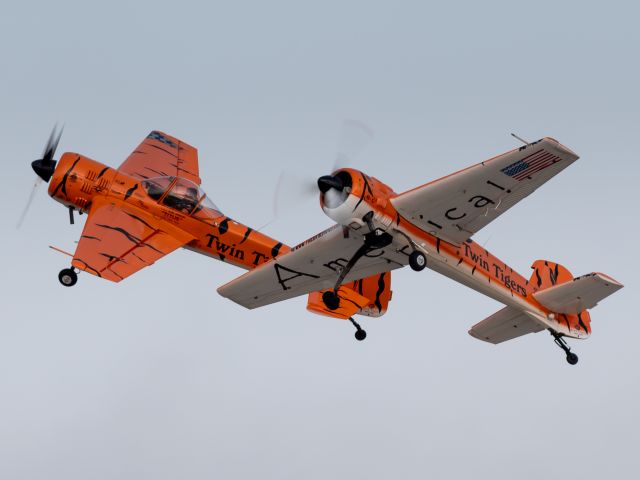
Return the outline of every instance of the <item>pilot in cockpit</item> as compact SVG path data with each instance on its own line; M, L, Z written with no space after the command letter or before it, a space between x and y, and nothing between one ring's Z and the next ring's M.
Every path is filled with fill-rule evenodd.
M187 214L190 214L197 205L199 200L198 189L178 182L172 189L170 193L166 196L163 203L168 206Z

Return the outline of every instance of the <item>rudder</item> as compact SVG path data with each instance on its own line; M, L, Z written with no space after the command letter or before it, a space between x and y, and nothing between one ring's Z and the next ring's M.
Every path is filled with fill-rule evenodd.
M573 280L573 276L569 270L560 264L546 260L536 260L531 267L534 271L529 281L533 285L535 290L541 290L560 284L568 282Z

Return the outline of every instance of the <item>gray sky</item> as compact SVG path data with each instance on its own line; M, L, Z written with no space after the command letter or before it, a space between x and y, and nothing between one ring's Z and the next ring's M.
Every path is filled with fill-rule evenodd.
M636 478L640 429L637 345L640 327L633 303L638 283L636 193L639 173L635 142L639 128L638 7L614 1L595 6L580 2L346 2L316 2L52 2L12 2L0 14L0 128L3 146L1 317L0 322L0 478L17 479L410 478ZM278 219L264 231L292 245L331 224L313 197L300 201L297 183L328 173L333 163L340 124L346 117L362 120L375 131L375 139L353 165L384 181L399 192L513 148L512 130L530 140L553 135L583 158L476 236L490 250L528 277L530 263L539 258L559 261L577 275L599 270L627 285L592 312L592 339L571 342L581 359L573 369L545 332L495 347L469 337L467 329L502 306L427 269L419 275L407 269L393 273L394 297L386 317L361 320L370 336L358 344L348 323L307 314L304 297L250 312L216 295L216 288L240 273L231 266L182 250L117 285L83 274L74 289L61 288L55 276L69 261L46 247L52 244L71 251L83 225L68 226L66 211L41 191L20 232L13 228L35 178L28 163L39 156L55 121L67 123L59 151L77 151L116 167L151 129L161 129L198 147L203 187L226 214L257 227L270 220L275 182L283 169L291 180L280 198Z

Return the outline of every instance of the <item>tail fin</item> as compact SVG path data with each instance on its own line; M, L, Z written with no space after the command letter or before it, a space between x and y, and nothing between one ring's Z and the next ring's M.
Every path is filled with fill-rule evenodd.
M536 260L531 267L534 271L529 282L538 290L543 290L556 285L568 282L573 280L573 276L569 270L560 264L545 260Z

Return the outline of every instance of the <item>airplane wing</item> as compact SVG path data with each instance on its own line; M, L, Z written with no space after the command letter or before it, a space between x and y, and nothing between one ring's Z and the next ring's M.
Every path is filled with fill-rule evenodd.
M288 253L272 260L243 275L218 289L219 294L247 308L251 309L277 302L315 291L333 288L340 271L354 254L363 244L362 236L339 225L335 225L295 247ZM360 259L346 277L342 284L355 280L395 269L407 264L410 251L404 252L403 246L393 243L386 247L372 251Z
M418 227L450 243L459 245L496 218L579 158L576 154L553 139L547 137L427 184L401 194L391 200L392 204L401 215Z
M146 212L121 201L101 199L95 202L91 208L81 237L75 252L72 263L74 267L112 281L118 282L180 247L191 241L194 237L164 221L158 219Z
M544 330L546 326L537 321L530 315L526 312L512 307L507 306L472 327L469 331L470 335L480 340L495 344L501 343L531 333L536 333Z
M197 149L176 138L170 136L159 131L152 131L121 165L118 170L126 173L141 180L163 176L177 176L185 178L199 185L201 184L199 173Z

